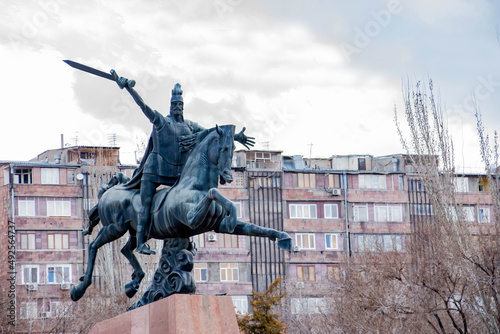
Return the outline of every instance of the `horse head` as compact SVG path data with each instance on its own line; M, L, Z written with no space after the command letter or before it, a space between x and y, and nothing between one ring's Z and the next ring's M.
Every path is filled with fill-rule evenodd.
M209 155L209 159L211 163L215 164L218 168L218 172L221 184L230 183L233 181L232 173L231 168L233 153L235 149L234 140L235 125L228 125L220 126L216 125L216 131L218 135L218 144L216 149L210 150Z

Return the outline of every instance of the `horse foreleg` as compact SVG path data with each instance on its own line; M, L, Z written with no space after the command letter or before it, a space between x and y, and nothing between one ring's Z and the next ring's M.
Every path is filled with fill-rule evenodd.
M128 298L132 298L137 292L139 288L141 282L145 275L138 261L133 252L137 245L137 240L135 236L131 235L128 241L125 245L121 250L121 253L128 259L134 270L132 274L132 281L125 285L125 291Z
M292 241L290 236L286 232L278 231L274 229L267 228L248 223L238 221L234 230L231 234L252 236L267 237L274 241L278 239L277 243L278 247L285 250L290 251L292 250ZM227 233L219 230L218 232Z
M211 188L208 192L202 199L199 203L190 209L187 214L187 225L193 229L197 228L204 222L213 201L219 204L229 213L228 215L221 224L225 226L222 229L224 233L229 233L233 231L235 226L237 222L236 215L236 209L233 203L221 195L219 191L215 188Z
M98 249L103 245L119 238L124 235L127 230L126 228L122 228L115 225L109 225L103 227L94 241L90 243L89 247L89 251L88 262L85 274L80 280L83 281L79 284L72 287L70 295L73 301L79 300L84 294L87 288L91 285L92 281L92 275L96 257Z

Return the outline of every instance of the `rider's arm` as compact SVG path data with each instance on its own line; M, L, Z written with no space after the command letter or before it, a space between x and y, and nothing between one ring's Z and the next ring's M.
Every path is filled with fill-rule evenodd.
M133 98L134 100L151 122L154 123L156 116L156 112L149 107L149 106L145 104L143 100L135 90L127 85L125 87L130 94Z

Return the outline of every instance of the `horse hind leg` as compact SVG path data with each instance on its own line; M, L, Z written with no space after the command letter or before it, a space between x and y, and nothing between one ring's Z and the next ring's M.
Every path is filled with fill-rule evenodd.
M79 300L84 294L87 288L91 285L92 281L92 275L96 257L98 249L102 246L119 238L124 235L127 230L124 226L119 226L115 224L111 225L105 226L99 231L99 233L94 241L90 243L89 248L88 264L84 276L80 279L81 283L72 287L70 294L71 298L74 302L75 301Z
M141 282L145 275L136 257L133 252L137 245L137 241L136 236L130 235L129 239L125 245L121 250L121 253L128 259L134 270L132 274L132 281L125 285L125 292L128 298L132 298L137 292L139 288Z

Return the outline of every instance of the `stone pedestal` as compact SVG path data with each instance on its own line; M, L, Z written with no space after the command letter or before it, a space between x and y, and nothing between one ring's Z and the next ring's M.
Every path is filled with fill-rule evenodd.
M227 296L199 295L191 295L176 294L101 322L94 325L89 334L160 334L228 334L239 333L235 312L231 297Z

